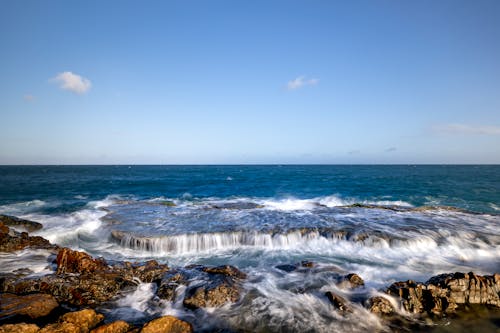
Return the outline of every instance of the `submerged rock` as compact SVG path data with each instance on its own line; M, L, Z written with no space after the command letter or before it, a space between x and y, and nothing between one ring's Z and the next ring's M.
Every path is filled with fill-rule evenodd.
M193 332L191 324L179 319L172 316L165 316L155 319L145 324L140 332L143 333L189 333Z
M346 299L339 295L331 291L326 291L325 295L329 300L334 307L334 308L343 313L348 312L353 312L347 304L348 302Z
M12 294L5 293L0 295L0 321L4 319L14 319L18 318L21 320L25 318L35 319L49 315L53 310L59 306L58 302L56 300L52 295L42 294L32 294L23 296L19 296Z

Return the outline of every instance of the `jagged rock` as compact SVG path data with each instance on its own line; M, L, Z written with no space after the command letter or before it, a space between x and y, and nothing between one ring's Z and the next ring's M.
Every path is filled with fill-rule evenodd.
M17 324L7 324L0 326L0 333L36 333L40 330L38 326L34 324L19 323Z
M26 231L31 232L38 230L43 228L43 225L40 223L32 221L19 218L14 216L4 215L0 215L0 222L4 224L6 226L17 227L21 227L25 229Z
M231 277L237 279L244 279L248 276L246 274L240 271L240 270L233 266L227 265L222 265L224 266L210 267L206 267L202 268L202 272L203 271L210 274L219 274Z
M68 248L62 248L59 252L56 259L57 265L57 274L78 273L91 273L97 271L102 271L107 270L108 266L103 258L95 259L86 253L72 250Z
M131 326L126 322L121 320L100 326L89 332L92 333L124 333L128 332L131 328Z
M59 306L58 302L56 300L52 295L42 294L33 294L22 296L5 293L7 294L0 294L0 320L5 319L29 317L31 319L47 316L53 310Z
M164 275L161 281L156 294L159 298L164 299L170 301L175 301L176 289L181 285L187 285L189 278L185 272L179 271L172 271L165 274Z
M160 264L154 260L150 260L145 263L141 264L131 264L131 272L128 274L132 274L132 277L139 278L143 282L148 283L155 282L159 282L164 274L169 270L168 266L164 264Z
M364 280L358 275L354 273L350 273L342 277L340 284L339 282L339 287L349 289L353 289L364 286Z
M391 315L395 313L395 309L394 308L388 299L385 298L380 296L376 296L371 298L368 300L368 305L370 312L381 315Z
M0 221L0 252L9 252L21 250L27 247L49 249L57 247L52 245L49 241L41 237L37 236L29 236L27 232L18 233L12 231Z
M428 280L425 284L416 282L409 280L405 282L397 282L393 284L388 288L387 293L401 298L403 306L407 311L415 313L421 313L425 312L436 315L455 312L459 305L468 304L484 304L500 308L500 274L495 274L491 276L480 276L471 272L466 274L462 273L446 274L435 276Z
M97 314L94 310L90 309L86 309L84 310L67 313L60 317L57 323L47 325L38 332L41 333L87 333L93 328L97 326L105 317L101 314Z
M240 289L232 279L227 277L221 277L223 278L210 279L212 280L197 286L190 287L186 290L186 294L183 303L184 306L191 309L195 309L203 307L218 307L230 302L235 302L239 299L240 293Z
M146 324L144 326L140 332L143 333L189 333L193 332L191 324L187 322L181 320L172 316L166 316L153 320Z
M325 295L329 300L335 308L341 312L350 312L352 311L347 304L348 302L346 299L339 295L333 292L329 291L328 290L325 294Z

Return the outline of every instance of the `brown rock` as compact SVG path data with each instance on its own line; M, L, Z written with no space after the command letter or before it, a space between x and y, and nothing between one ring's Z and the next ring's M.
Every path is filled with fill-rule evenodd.
M58 303L52 295L42 294L34 294L21 296L5 293L7 294L0 294L0 319L11 317L25 316L33 319L46 316L53 310L58 307Z
M364 280L358 275L354 273L351 273L344 276L340 284L340 286L345 288L352 289L365 286L364 285Z
M244 279L248 276L246 274L242 272L237 268L233 266L229 265L222 265L224 266L210 267L204 267L202 270L207 273L212 274L219 274L227 276L238 279Z
M92 330L90 333L124 333L128 332L131 328L131 327L127 322L120 320L121 321L116 321L111 323L100 326Z
M41 229L44 226L40 223L28 220L18 218L13 216L5 215L0 215L0 223L2 223L6 226L20 227L25 229L26 231L31 232Z
M49 241L41 237L37 236L30 237L26 232L19 233L12 231L2 223L0 221L0 252L9 252L21 250L27 247L48 249L51 248L56 248L56 246L52 245Z
M191 287L186 290L186 294L183 303L184 306L191 309L196 309L202 307L218 307L230 302L235 302L239 299L240 293L239 287L229 278L224 278L211 281L200 286Z
M56 259L57 265L57 274L76 273L93 273L98 270L103 271L109 268L103 258L95 259L86 253L72 250L67 248L60 249Z
M104 316L101 314L97 314L94 310L90 309L86 309L80 311L67 313L60 317L57 323L47 325L38 332L41 333L87 333L98 324L103 320Z
M380 315L391 315L395 313L395 309L394 308L388 299L378 296L374 296L376 297L373 297L368 300L368 304L370 312Z
M347 306L348 301L346 299L339 295L333 292L329 291L328 290L325 294L325 295L329 300L335 308L341 312L351 312L352 310Z
M140 332L143 333L189 333L193 332L191 324L187 322L183 321L172 316L165 316L151 321L145 325Z
M39 331L39 327L37 325L33 324L20 323L18 324L8 324L0 326L0 333L36 333Z

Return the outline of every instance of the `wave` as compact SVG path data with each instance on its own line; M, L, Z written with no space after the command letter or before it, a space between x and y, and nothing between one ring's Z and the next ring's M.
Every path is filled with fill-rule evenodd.
M238 249L245 247L252 247L270 250L278 249L282 250L303 248L312 245L327 248L337 245L341 241L357 244L364 247L379 248L393 248L417 250L433 249L443 245L464 246L470 248L490 248L492 242L486 238L459 234L455 235L432 233L417 235L412 234L404 235L396 235L377 231L363 232L354 232L347 230L335 230L327 228L320 229L308 228L304 228L284 233L266 233L254 231L240 231L184 234L168 236L147 236L119 230L111 230L111 238L121 246L135 250L149 252L156 254L184 254L211 251Z
M29 213L40 209L48 204L47 202L40 200L33 200L29 201L21 202L16 203L8 204L0 206L0 213L2 214L17 215L21 215Z

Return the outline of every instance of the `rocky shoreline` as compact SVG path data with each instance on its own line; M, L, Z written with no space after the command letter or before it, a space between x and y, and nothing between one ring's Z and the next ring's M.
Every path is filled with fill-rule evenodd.
M218 266L191 265L184 267L168 267L153 260L140 263L122 262L108 262L101 258L94 258L88 254L52 244L44 238L16 231L12 228L33 232L41 228L41 224L8 216L0 215L0 252L12 252L27 248L48 250L52 253L54 272L43 276L32 276L29 268L0 274L0 333L17 332L80 332L108 333L143 332L193 332L193 326L189 321L169 316L163 316L139 325L121 320L109 322L97 307L135 289L139 283L153 283L157 286L155 297L165 302L181 302L185 309L194 311L204 308L216 308L229 303L237 303L242 297L243 285L248 278L245 273L230 265ZM340 315L348 315L354 307L361 306L379 317L389 327L405 327L409 330L421 327L432 321L466 312L472 306L479 306L498 311L500 307L500 274L480 276L471 272L442 274L433 277L424 283L409 280L394 283L377 295L368 297L361 296L350 299L334 291L326 291L323 296ZM355 273L345 274L332 270L331 278L335 284L345 289L355 290L364 288L364 280ZM314 262L303 262L292 265L286 264L274 267L286 274L299 271L314 274L317 268ZM177 292L182 287L184 293Z

